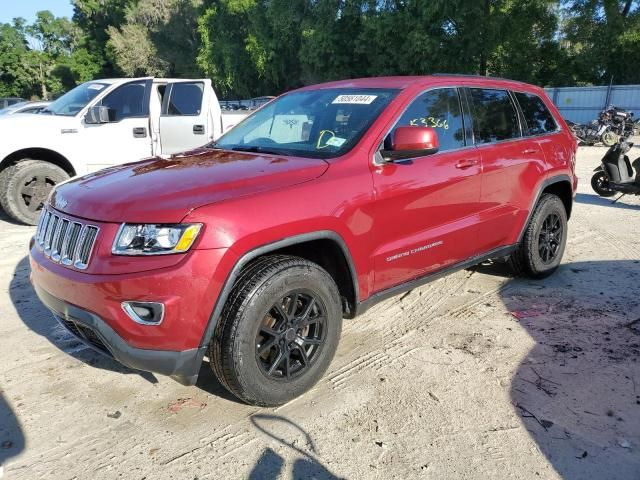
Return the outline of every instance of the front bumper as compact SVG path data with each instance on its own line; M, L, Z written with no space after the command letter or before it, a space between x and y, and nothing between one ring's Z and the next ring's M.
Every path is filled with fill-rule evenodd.
M53 261L32 241L30 250L31 282L39 298L71 333L89 346L131 368L167 375L186 385L195 383L209 339L205 335L227 274L236 258L230 249L213 249L193 250L186 254L166 257L172 258L140 257L118 257L101 253L112 240L98 237L92 263L87 270L81 271ZM122 308L122 302L161 302L164 306L164 320L157 325L146 325L135 322Z
M44 305L51 310L57 319L70 333L93 349L116 360L127 367L140 370L153 372L169 376L185 385L195 385L206 348L202 347L179 351L142 349L131 346L110 327L103 319L88 311L70 304L52 295L34 283L35 292Z

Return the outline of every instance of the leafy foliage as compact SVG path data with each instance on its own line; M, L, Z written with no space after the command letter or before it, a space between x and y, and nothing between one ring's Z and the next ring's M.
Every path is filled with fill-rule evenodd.
M0 26L0 95L51 96L91 78L118 75L147 75L188 77L209 76L221 95L253 96L279 93L305 84L341 78L382 75L418 75L442 72L466 73L509 77L543 85L569 85L619 83L640 83L640 0L158 0L74 0L73 20L55 18L50 12L40 12L32 26L21 19Z
M107 30L109 37L108 46L111 50L111 57L123 73L130 76L140 75L183 76L198 76L200 72L196 64L199 42L195 26L203 3L202 0L139 0L136 4L132 4L126 9L125 22L121 27L109 26Z

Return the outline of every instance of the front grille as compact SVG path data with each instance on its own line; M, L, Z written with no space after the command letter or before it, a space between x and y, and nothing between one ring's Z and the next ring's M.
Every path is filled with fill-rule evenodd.
M37 246L53 261L60 264L82 270L87 269L99 231L98 227L71 220L57 213L52 212L48 208L44 208L39 221L35 237Z

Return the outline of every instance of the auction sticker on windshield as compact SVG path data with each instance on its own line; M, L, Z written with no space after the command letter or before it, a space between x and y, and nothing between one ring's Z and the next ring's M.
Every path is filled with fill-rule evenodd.
M341 147L346 141L346 139L338 137L333 137L328 140L327 139L326 145L331 146L337 147Z
M372 103L377 97L377 95L340 95L334 99L332 103L335 104L363 104L367 105Z

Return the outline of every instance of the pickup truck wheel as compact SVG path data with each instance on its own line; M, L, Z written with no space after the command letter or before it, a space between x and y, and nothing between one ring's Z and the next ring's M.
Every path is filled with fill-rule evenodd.
M14 219L28 225L36 225L42 207L53 187L57 184L69 178L68 174L58 166L44 161L25 159L5 169L0 176L0 203L7 214Z
M559 266L565 249L567 234L567 214L563 203L560 198L552 194L543 194L535 208L534 212L527 226L523 237L515 252L509 258L509 263L515 274L528 276L534 278L543 278L552 274Z
M268 256L260 259L245 269L232 290L209 348L209 356L212 369L222 384L233 394L246 403L263 406L275 406L283 404L306 392L321 378L333 358L341 333L342 313L338 288L330 275L318 265L298 257L282 256Z

